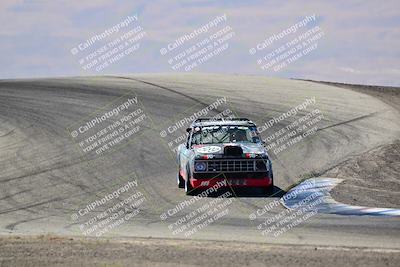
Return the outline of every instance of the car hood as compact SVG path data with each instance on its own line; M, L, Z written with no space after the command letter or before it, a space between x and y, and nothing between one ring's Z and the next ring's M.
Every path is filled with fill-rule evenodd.
M257 154L266 153L266 149L264 147L261 143L225 143L223 144L217 144L197 145L193 146L194 151L196 155L200 155L209 154L219 155L224 154L224 147L229 146L239 146L243 149L243 153L255 153Z

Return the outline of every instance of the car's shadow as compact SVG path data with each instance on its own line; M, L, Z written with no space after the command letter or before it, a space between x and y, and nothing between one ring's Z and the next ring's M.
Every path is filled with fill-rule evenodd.
M218 191L210 193L211 194L206 195L199 193L201 196L206 197L214 198L224 196L226 196L227 191L232 193L228 195L230 196L228 197L241 198L250 198L248 197L257 198L280 198L287 192L282 189L276 186L275 185L272 191L267 193L263 189L259 188L222 188L218 189Z
M235 188L231 189L232 193L234 193L234 197L258 197L262 198L269 197L275 197L280 198L287 192L282 189L276 186L274 186L272 191L267 193L263 190L258 188Z

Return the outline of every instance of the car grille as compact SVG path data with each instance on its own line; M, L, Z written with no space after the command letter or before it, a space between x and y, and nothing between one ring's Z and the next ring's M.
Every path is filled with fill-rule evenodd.
M205 172L203 173L199 172L195 172L193 175L195 179L263 179L267 176L268 176L265 171L263 172L258 171L256 172Z
M207 165L207 172L249 172L262 171L266 171L265 169L263 170L257 170L256 165L256 161L254 160L206 160L208 161L204 161Z

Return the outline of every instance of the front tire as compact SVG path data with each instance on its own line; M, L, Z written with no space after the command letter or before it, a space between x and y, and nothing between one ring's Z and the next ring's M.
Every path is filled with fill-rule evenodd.
M270 173L271 183L268 187L264 187L262 188L263 192L263 194L269 196L273 195L274 191L274 181L272 169L270 166Z
M186 195L192 196L197 194L196 193L195 191L196 191L192 186L190 183L190 179L189 176L185 182L185 191Z
M178 170L177 176L177 180L178 188L185 188L185 181L180 174L180 170Z
M273 195L274 191L274 187L273 184L267 187L263 187L262 189L263 195L265 195L269 196Z
M185 191L186 195L191 196L197 195L198 193L198 191L195 187L194 189L190 183L190 173L188 169L187 174L187 178L184 183Z

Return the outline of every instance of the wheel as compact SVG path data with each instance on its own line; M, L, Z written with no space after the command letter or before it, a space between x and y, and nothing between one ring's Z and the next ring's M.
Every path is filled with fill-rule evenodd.
M184 188L185 186L185 181L180 174L180 171L178 171L177 176L177 180L178 188Z
M272 165L271 163L269 167L270 171L269 170L270 174L270 178L272 179L272 181L271 185L273 186L274 176L272 166Z
M262 190L263 194L269 196L273 194L274 188L273 184L267 187L262 187Z
M186 195L193 196L198 194L198 190L192 187L192 185L190 183L190 173L188 169L187 172L187 178L184 182L185 191Z
M195 191L196 191L192 186L190 183L189 178L190 177L188 177L184 184L185 190L186 195L192 196L197 194L196 193Z
M273 194L274 192L274 181L272 167L270 170L270 176L271 180L272 180L270 185L268 187L264 187L262 188L263 192L264 195L268 195L269 196Z

